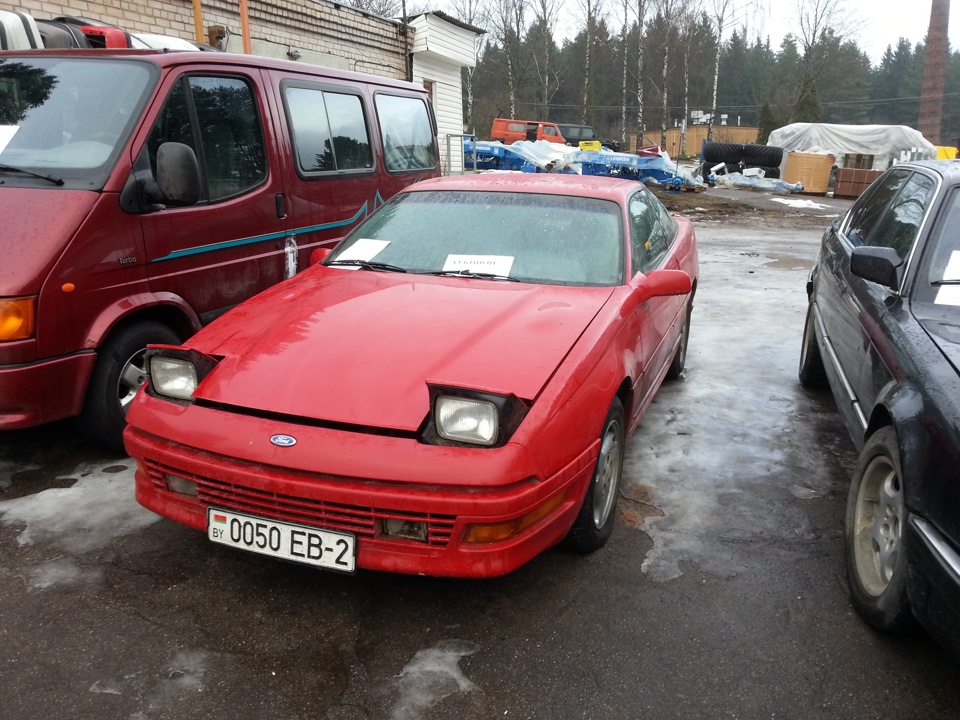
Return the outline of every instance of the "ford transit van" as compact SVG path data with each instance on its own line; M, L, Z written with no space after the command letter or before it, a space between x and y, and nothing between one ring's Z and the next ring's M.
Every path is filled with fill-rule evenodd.
M221 53L114 50L42 50L0 53L0 321L0 430L26 427L78 415L86 432L119 451L126 407L144 380L142 357L147 343L177 343L232 306L306 267L312 250L332 245L384 201L410 183L439 174L435 120L425 91L414 84L303 64Z

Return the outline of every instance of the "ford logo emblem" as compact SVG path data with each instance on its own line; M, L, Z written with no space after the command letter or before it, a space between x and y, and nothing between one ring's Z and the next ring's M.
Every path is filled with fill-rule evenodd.
M297 441L294 437L283 434L278 434L270 437L270 442L275 445L282 447L287 447L295 445Z

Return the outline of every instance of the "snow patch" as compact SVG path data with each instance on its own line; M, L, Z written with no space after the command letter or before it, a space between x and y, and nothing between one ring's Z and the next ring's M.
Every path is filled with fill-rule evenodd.
M91 551L105 547L118 538L138 531L159 520L158 516L141 507L135 500L134 487L134 460L129 459L107 465L87 463L81 465L66 477L81 476L71 488L53 488L28 496L0 502L0 521L7 525L22 524L27 525L17 538L21 546L40 542L51 542L72 553Z
M415 720L422 716L422 712L452 694L480 692L479 688L464 675L459 666L460 659L476 652L480 648L474 643L462 640L446 640L431 648L418 651L410 662L403 668L397 681L400 696L390 716L392 720Z
M78 584L82 582L99 580L102 574L99 570L86 570L78 565L75 561L69 558L60 558L37 566L30 572L29 585L32 589L45 589L53 586Z
M807 209L822 210L827 209L831 206L805 199L779 198L771 198L771 201L781 203L797 209Z

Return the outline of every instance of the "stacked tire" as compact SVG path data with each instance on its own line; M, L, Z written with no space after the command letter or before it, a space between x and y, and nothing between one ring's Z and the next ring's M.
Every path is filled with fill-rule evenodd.
M779 178L779 170L783 157L783 149L779 147L755 144L744 144L720 142L705 142L702 147L701 157L703 166L708 169L722 163L727 166L728 171L740 171L746 168L761 168L767 178Z

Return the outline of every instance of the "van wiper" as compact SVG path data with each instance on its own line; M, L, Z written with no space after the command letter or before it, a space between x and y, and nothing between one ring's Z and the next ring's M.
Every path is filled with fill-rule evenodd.
M430 275L445 276L450 276L465 277L481 279L500 280L505 281L520 282L519 278L504 275L479 271L475 271L467 269L459 270L445 270L429 273Z
M6 165L0 165L0 172L14 172L23 174L40 179L45 180L57 186L62 186L64 183L63 179L50 175L43 175L24 169Z
M392 272L407 273L406 269L398 266L380 262L371 261L356 259L348 259L344 260L334 260L326 263L327 266L355 266L367 270L376 270Z

